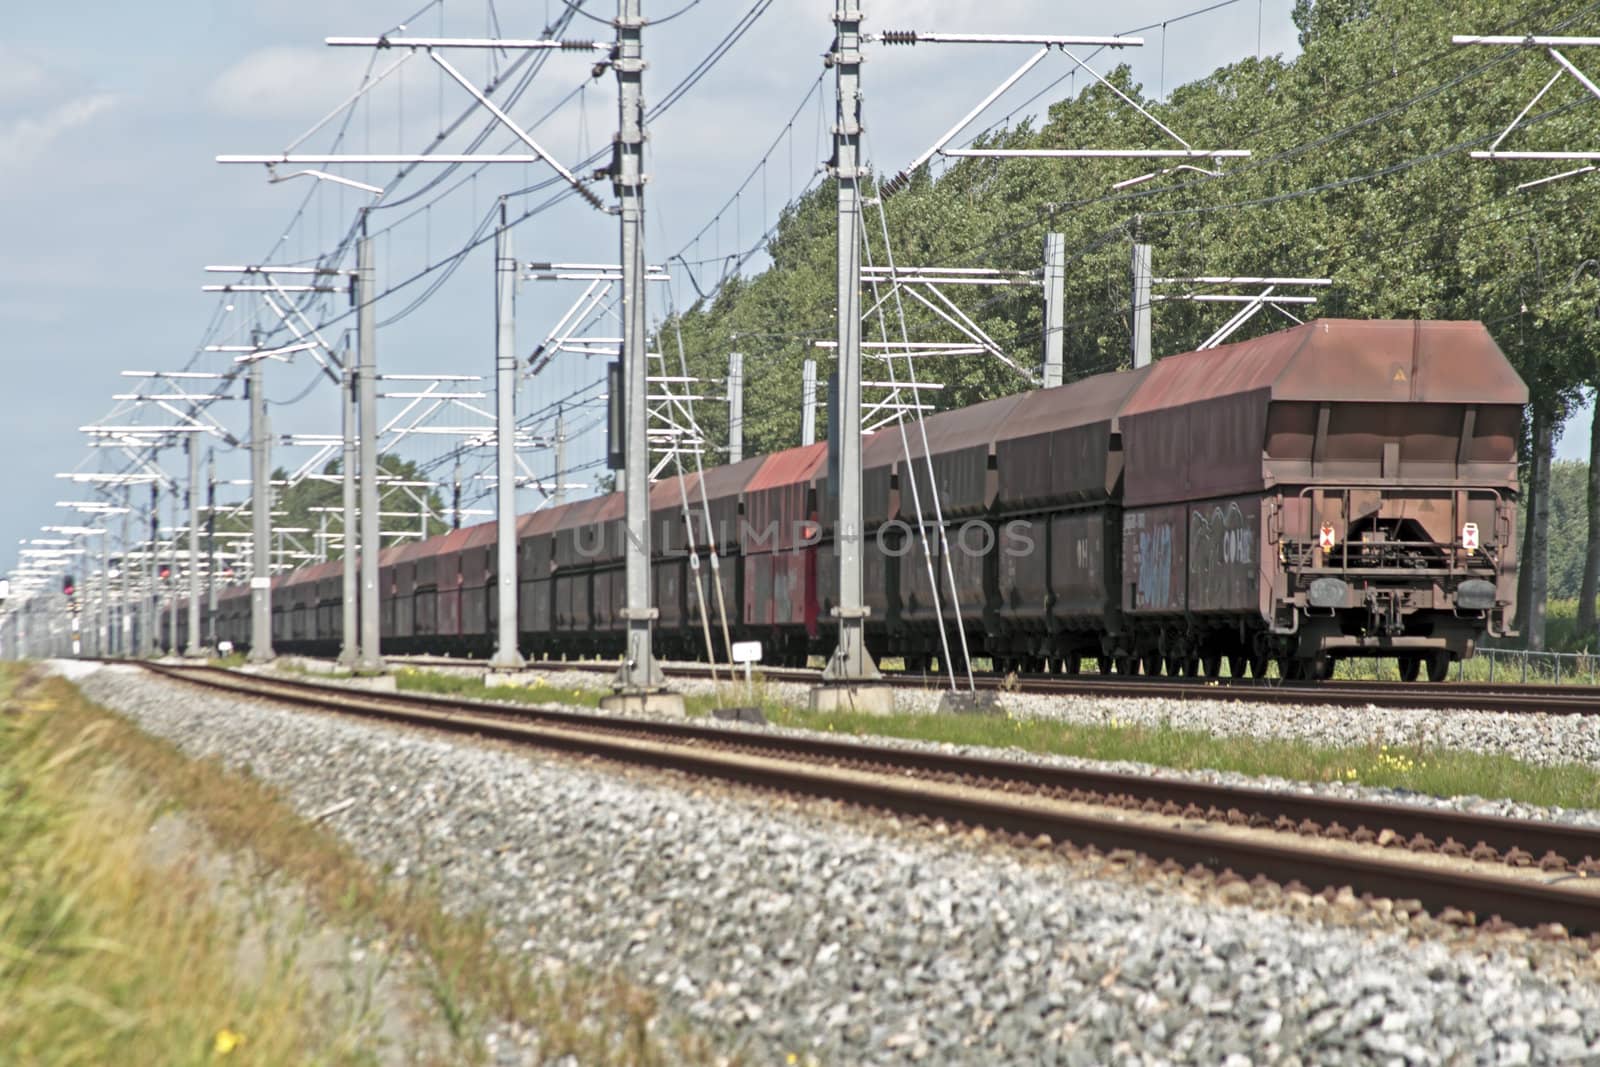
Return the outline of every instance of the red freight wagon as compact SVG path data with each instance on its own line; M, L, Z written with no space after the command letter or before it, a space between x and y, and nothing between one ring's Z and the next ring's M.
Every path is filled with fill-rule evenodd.
M744 560L744 622L766 646L766 660L803 666L811 639L818 634L817 566L820 531L812 501L814 478L826 462L827 444L820 443L771 454L745 486L745 513L741 537Z
M1012 395L936 415L883 433L899 451L897 470L899 531L905 547L896 560L901 597L889 648L903 650L913 670L935 653L944 659L942 632L959 619L970 633L969 652L977 653L989 597L984 577L996 553L996 535L987 517L997 490L993 443L1024 396ZM951 647L952 658L961 655L957 647Z
M1097 375L1064 386L1025 394L996 435L997 486L994 504L997 546L992 597L995 609L988 621L990 645L997 657L1029 667L1055 659L1069 672L1075 672L1083 656L1106 657L1114 648L1120 624L1122 448L1117 416L1149 372L1142 369Z
M408 650L417 632L417 583L418 561L429 550L427 541L407 541L385 549L380 555L381 637L384 641L393 640L395 650Z
M656 628L662 636L662 644L673 648L679 656L691 651L681 648L684 632L688 627L685 575L687 570L688 536L685 525L684 499L694 490L698 478L692 473L680 477L674 473L651 485L648 499L650 520L651 578L652 604L657 610ZM703 534L697 529L694 533L697 544Z
M592 561L603 549L601 542L604 528L593 519L607 505L608 497L594 497L567 505L554 527L554 633L561 635L560 648L584 646L592 629L591 592Z
M591 523L603 533L598 542L599 550L593 558L591 617L588 629L594 634L621 634L627 627L621 613L626 603L625 550L625 496L619 492L601 498L601 506L592 514Z
M498 530L496 522L490 521L465 529L466 537L460 550L461 579L460 594L460 631L463 644L467 650L487 655L493 651L493 639L497 631L493 607L497 601L495 587L495 556L497 549Z
M539 658L554 652L549 636L554 629L553 531L566 509L562 506L546 508L520 517L518 524L518 576L519 586L518 627L521 644Z
M1129 651L1192 672L1229 656L1260 669L1276 657L1285 673L1326 676L1341 656L1394 656L1410 678L1426 663L1430 676L1442 679L1453 659L1470 654L1478 635L1505 633L1513 613L1517 440L1527 388L1479 322L1322 320L1249 341L1160 360L1123 411L1121 425L1126 462L1122 608L1136 624Z
M736 464L707 468L701 474L692 503L697 549L701 559L700 570L708 601L706 610L720 655L727 656L721 638L724 617L733 641L745 637L743 622L745 576L741 556L741 522L744 517L744 490L766 461L766 456L753 456ZM698 625L698 610L696 605L694 625ZM707 523L711 531L706 537Z

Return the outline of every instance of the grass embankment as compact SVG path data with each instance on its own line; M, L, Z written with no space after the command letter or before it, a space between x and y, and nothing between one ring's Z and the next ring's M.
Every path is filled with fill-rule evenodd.
M1499 754L1413 745L1391 745L1376 739L1360 745L1337 747L1287 739L1218 736L1163 724L1077 724L1004 715L964 714L900 714L887 716L814 712L788 705L758 683L753 700L747 700L743 686L725 686L723 698L700 694L685 697L688 715L707 715L714 706L753 703L776 725L866 737L883 736L973 746L1004 748L1109 761L1130 761L1184 770L1218 770L1303 781L1342 782L1410 790L1436 796L1476 795L1547 806L1600 809L1600 772L1584 764L1537 765ZM486 687L479 678L409 670L396 672L399 689L476 698L595 707L603 693L599 688L570 688L547 685Z
M354 1060L358 1054L308 1010L313 999L307 985L280 971L257 983L244 982L234 968L225 919L205 904L206 887L189 871L156 867L144 853L144 837L158 807L153 798L95 757L107 734L104 723L54 724L40 715L0 714L0 853L6 857L0 868L0 1061L19 1064L204 1063L225 1055L242 1062L287 1063L319 1057L336 1062ZM0 690L9 689L16 673L0 676ZM31 701L36 712L48 711L47 701Z
M997 715L850 715L787 709L768 718L780 725L862 736L886 736L1114 761L1131 761L1184 770L1219 770L1313 782L1337 781L1403 789L1438 796L1475 795L1559 807L1600 808L1600 772L1581 764L1537 765L1496 754L1408 745L1389 745L1376 740L1358 746L1334 747L1287 739L1217 736L1164 724L1152 726L1111 722L1100 726Z
M147 831L159 812L176 809L199 826L218 849L247 857L299 887L328 923L405 946L410 980L426 992L436 1018L426 1022L453 1041L447 1062L473 1062L483 1057L482 1033L493 1020L517 1020L540 1036L543 1059L570 1053L581 1063L671 1064L712 1059L700 1038L660 1020L652 996L616 976L568 974L559 981L538 979L496 951L489 927L480 918L449 916L426 887L377 878L333 833L296 815L274 792L249 775L226 771L215 761L195 761L86 700L64 681L51 679L20 689L21 668L0 666L0 940L0 1064L210 1063L224 1056L232 1063L374 1062L374 1049L353 1047L292 967L267 967L250 976L235 968L236 933L212 907L205 884L178 868L154 866L142 852Z

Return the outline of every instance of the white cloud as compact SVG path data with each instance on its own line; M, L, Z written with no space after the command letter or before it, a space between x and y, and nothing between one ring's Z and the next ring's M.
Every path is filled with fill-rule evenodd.
M275 47L258 50L223 72L208 88L206 98L212 110L227 117L258 119L316 119L357 87L371 57L366 50L319 47Z
M14 107L43 93L58 78L53 78L49 69L34 57L17 49L0 44L0 108Z
M39 115L0 121L0 168L16 170L41 155L62 135L87 123L117 103L113 94L100 93L68 100Z

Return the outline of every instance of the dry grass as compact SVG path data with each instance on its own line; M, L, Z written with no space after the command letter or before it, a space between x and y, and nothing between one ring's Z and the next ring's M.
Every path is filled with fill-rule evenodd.
M153 864L143 840L157 809L152 797L98 757L109 733L106 722L69 724L15 711L18 702L8 700L0 721L0 848L7 860L0 868L0 1062L21 1064L208 1063L225 1056L233 1063L368 1062L367 1053L317 1018L311 989L288 968L274 966L259 981L234 966L226 916L209 906L207 885L186 869Z
M79 1041L82 1056L21 1056L19 1063L208 1063L217 1028L257 1033L231 1055L265 1063L344 1061L341 1055L278 1055L295 1041L320 1040L314 1030L282 1026L284 1047L265 1036L279 1029L250 1022L257 1016L224 1013L206 994L237 987L190 962L217 934L180 894L132 882L120 890L101 881L126 867L126 856L97 862L117 840L136 841L158 810L174 805L200 824L220 849L247 854L304 889L310 901L330 920L351 930L379 930L408 949L463 1060L479 1056L481 1031L496 1020L515 1020L539 1034L544 1056L574 1055L583 1064L670 1064L720 1061L704 1038L664 1019L653 996L617 975L564 974L560 979L540 979L499 953L482 918L449 915L427 885L378 878L331 832L296 815L271 789L249 775L226 771L216 761L196 761L85 700L66 682L49 678L19 695L10 684L19 676L1 671L5 714L0 719L0 791L7 817L0 826L0 844L8 858L0 874L0 1064L19 1046L7 1038L26 1036L41 1053ZM95 922L62 923L105 895L123 900L114 933L106 935ZM73 800L88 781L117 779L120 819L110 820L104 801ZM145 976L132 984L82 957L90 949L137 966ZM26 969L16 967L16 944L34 944L43 931L53 947ZM131 1055L120 1035L128 1028L151 1032L153 1055ZM259 1008L284 1018L301 1000L292 990ZM129 947L168 941L182 950L159 954ZM170 926L192 911L201 925L185 933ZM51 865L70 862L85 865L75 881ZM62 847L72 833L92 835L68 849ZM21 1015L8 1009L26 1000L34 1007ZM26 923L23 941L6 922ZM41 1012L39 1004L59 1004L56 1013Z

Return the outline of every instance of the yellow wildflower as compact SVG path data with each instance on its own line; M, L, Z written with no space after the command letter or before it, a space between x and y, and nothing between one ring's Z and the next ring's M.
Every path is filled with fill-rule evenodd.
M225 1027L217 1032L214 1041L213 1051L216 1056L226 1056L230 1054L245 1041L244 1035Z

